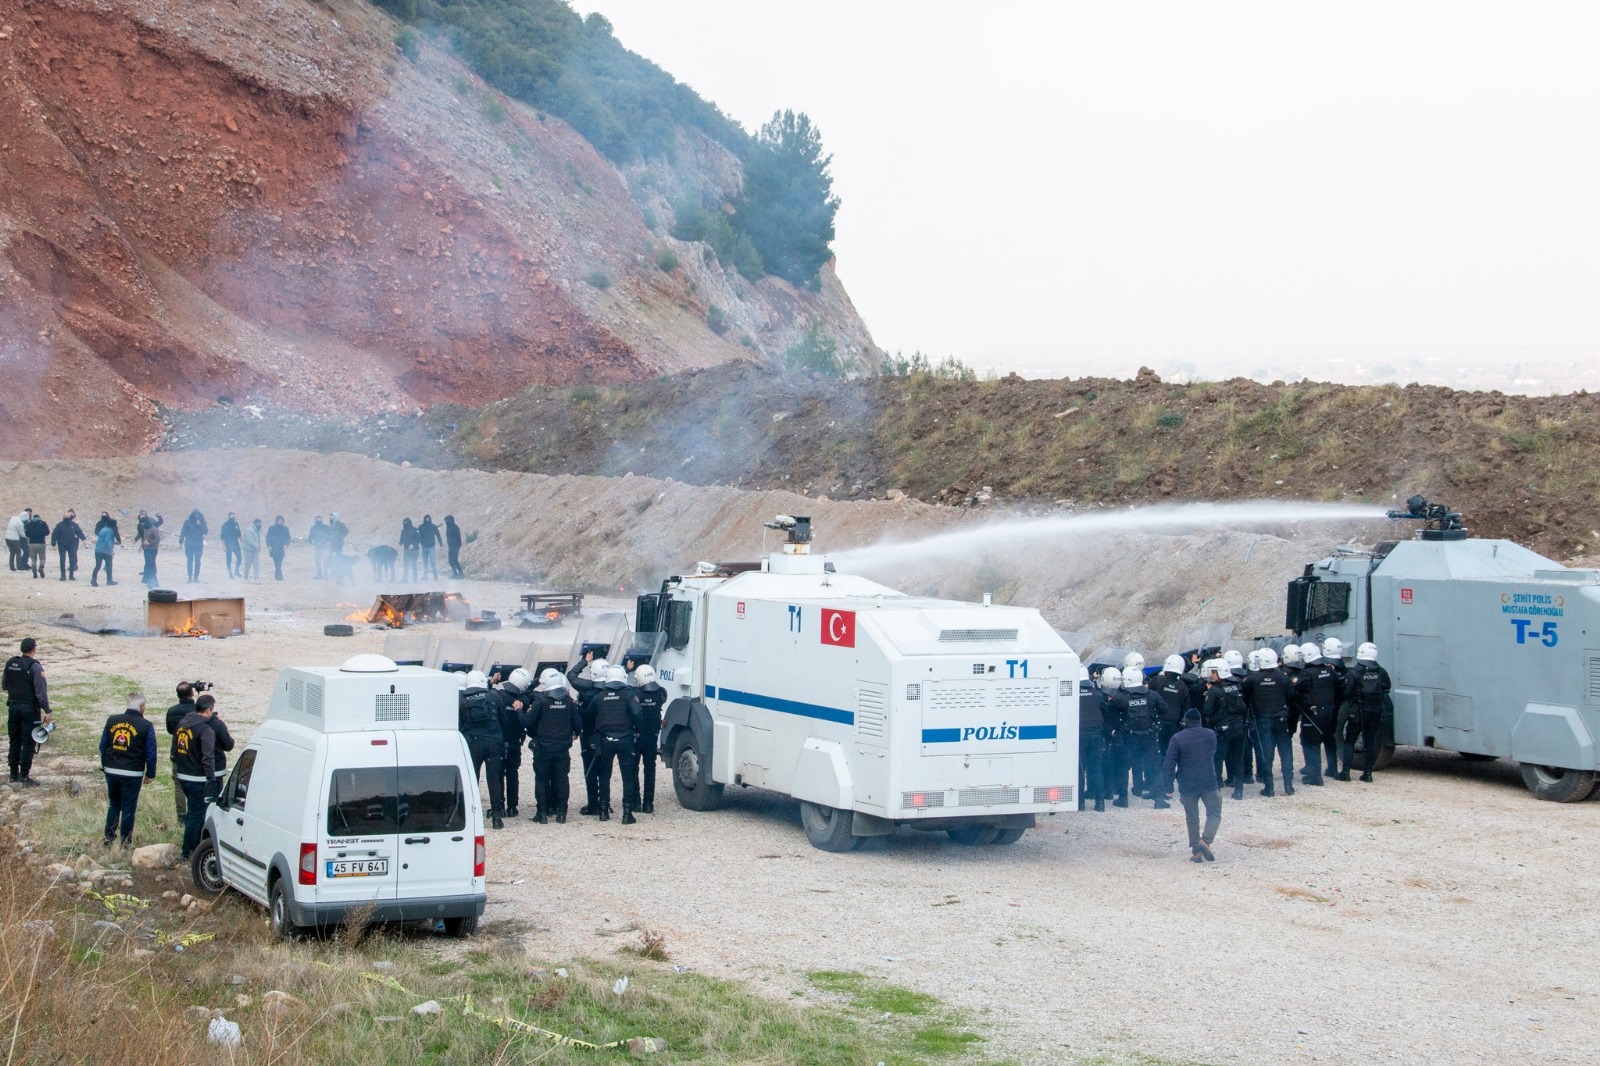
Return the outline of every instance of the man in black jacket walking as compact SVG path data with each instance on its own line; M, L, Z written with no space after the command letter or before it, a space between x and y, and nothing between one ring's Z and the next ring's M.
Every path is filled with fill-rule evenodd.
M1200 711L1191 709L1183 716L1184 728L1172 738L1167 750L1163 770L1163 780L1175 779L1184 809L1193 862L1211 861L1215 858L1210 846L1215 839L1220 823L1222 804L1216 765L1217 734L1202 725ZM1200 827L1199 808L1203 802L1206 810L1204 830Z
M25 526L30 566L34 578L43 579L45 574L46 547L51 535L51 526L36 512Z
M145 717L145 700L142 694L136 692L128 694L126 711L108 718L103 729L100 745L101 766L105 775L108 795L108 808L104 830L104 844L108 847L117 841L119 827L121 844L125 849L131 846L139 796L143 785L154 782L157 764L157 741L153 727Z
M65 581L76 577L78 546L86 539L86 535L75 520L75 510L69 509L61 521L57 523L50 535L50 543L57 548L60 567L60 580Z
M229 512L226 520L220 528L219 535L225 550L225 562L229 578L241 577L242 557L240 542L242 534L242 529L233 512Z
M275 569L275 580L284 581L282 567L286 549L291 542L292 536L283 516L277 515L274 523L266 532L264 540Z
M198 509L193 509L181 528L178 539L185 551L187 567L187 581L193 583L199 580L201 562L205 538L209 531L203 515Z
M456 522L453 515L446 515L444 519L445 527L445 539L448 552L448 558L452 577L461 578L465 576L459 560L459 555L462 544L462 536L460 528Z

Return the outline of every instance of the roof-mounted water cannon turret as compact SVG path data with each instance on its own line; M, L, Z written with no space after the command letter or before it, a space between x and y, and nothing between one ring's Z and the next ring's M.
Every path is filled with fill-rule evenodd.
M1412 520L1427 523L1417 534L1418 539L1428 541L1454 541L1467 539L1469 530L1463 525L1461 513L1450 511L1447 505L1431 502L1421 495L1413 495L1406 500L1406 511L1390 510L1385 515L1392 520Z
M813 535L810 516L794 516L779 514L770 522L764 524L764 528L785 532L787 538L782 553L790 555L800 555L809 554L810 545Z

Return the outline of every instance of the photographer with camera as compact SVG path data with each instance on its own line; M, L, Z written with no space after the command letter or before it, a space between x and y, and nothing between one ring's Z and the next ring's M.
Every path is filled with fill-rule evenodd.
M174 734L170 756L175 780L179 788L186 793L186 810L181 858L187 860L199 842L204 823L206 807L219 795L221 778L218 772L216 734L210 725L215 713L215 699L209 693L196 698L195 709L183 718Z

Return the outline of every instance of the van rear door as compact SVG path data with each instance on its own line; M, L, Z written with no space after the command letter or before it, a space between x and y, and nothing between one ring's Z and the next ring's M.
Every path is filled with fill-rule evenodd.
M399 864L397 888L399 900L459 896L476 891L473 881L475 862L475 834L481 833L482 815L477 809L477 790L467 788L461 766L472 766L464 740L455 732L442 741L439 733L419 731L398 731L398 740Z
M317 902L356 905L369 900L386 901L395 899L398 869L397 735L389 730L330 736L323 819L317 866Z

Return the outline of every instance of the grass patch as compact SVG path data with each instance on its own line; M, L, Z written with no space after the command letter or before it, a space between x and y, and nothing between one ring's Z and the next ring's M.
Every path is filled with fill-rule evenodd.
M961 1028L959 1021L944 1009L938 998L853 971L814 971L806 976L817 989L845 998L852 1009L878 1016L882 1024L894 1026L897 1019L916 1019L908 1027L901 1022L898 1046L908 1046L919 1061L960 1056L974 1049L984 1038Z

